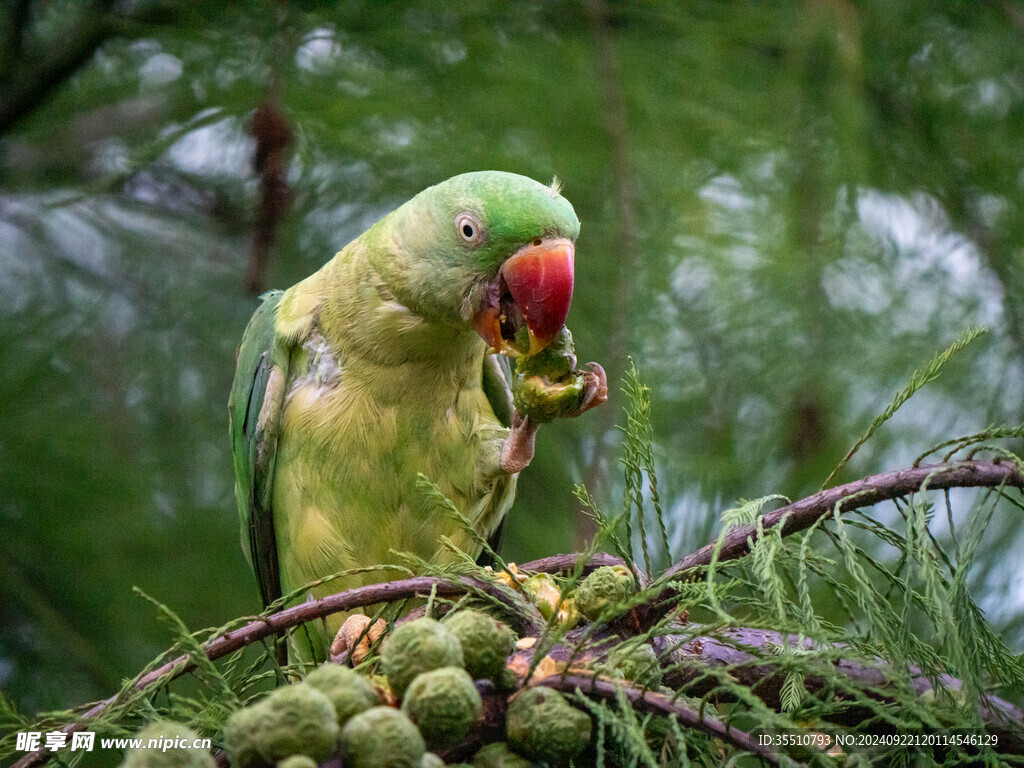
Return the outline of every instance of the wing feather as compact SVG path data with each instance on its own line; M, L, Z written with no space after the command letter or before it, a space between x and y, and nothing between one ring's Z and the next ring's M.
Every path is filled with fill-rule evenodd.
M508 358L503 355L489 353L484 356L483 366L482 387L496 417L507 428L511 427L513 408L511 386L512 374ZM488 545L494 552L498 552L503 538L505 519L504 512L499 524L488 540ZM484 550L477 559L477 563L482 566L494 566L494 561Z
M268 605L282 595L272 508L270 504L279 425L288 375L289 350L275 329L275 314L283 293L276 291L264 295L262 303L249 322L238 351L236 371L229 404L230 427L243 550L254 570L264 605Z
M513 406L512 401L511 382L512 374L508 359L504 355L489 353L484 356L483 366L482 387L496 417L507 428L511 427Z

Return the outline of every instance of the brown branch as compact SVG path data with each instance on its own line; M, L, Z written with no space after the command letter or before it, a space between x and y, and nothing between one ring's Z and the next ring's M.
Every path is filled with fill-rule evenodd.
M436 597L455 597L472 590L479 590L500 598L504 595L502 588L490 583L470 578L446 579L431 577L416 577L350 589L271 614L215 637L203 644L202 649L210 660L216 660L270 636L279 634L292 627L339 612L386 602L429 595L433 589ZM196 665L188 654L184 654L135 679L134 683L117 694L96 704L82 714L78 720L61 728L61 733L70 734L82 730L89 722L120 701L128 694L144 690L158 683L167 683L195 669ZM16 762L12 768L29 768L48 760L54 753L41 749L26 755ZM520 616L523 631L538 635L544 623L538 613L536 619Z
M956 462L922 466L875 475L826 490L762 515L756 522L736 527L727 533L721 542L710 543L676 563L663 574L663 578L694 579L701 568L710 564L713 558L720 562L741 558L750 552L753 542L757 540L759 525L765 532L781 526L781 535L786 536L804 530L838 507L841 512L847 512L888 500L896 499L921 490L926 485L931 490L943 490L956 487L995 487L1008 486L1024 489L1024 475L1016 464L1005 460Z
M518 570L539 573L562 573L574 571L583 556L578 553L554 555L518 565ZM582 569L582 575L586 576L598 568L605 566L620 565L627 565L621 558L605 553L596 553L585 559Z
M786 674L778 665L755 654L755 650L799 645L800 638L790 635L785 638L776 631L737 627L722 631L721 635L691 637L683 641L679 637L665 636L656 640L656 647L661 646L659 654L667 656L671 664L665 673L664 684L689 696L705 697L719 686L718 679L707 675L706 669L726 669L730 679L748 688L770 708L777 709L781 707L781 694ZM809 693L817 693L831 685L836 673L862 690L865 696L884 704L896 702L882 691L892 686L891 671L882 659L873 664L841 658L828 662L832 667L818 675L805 673L804 686ZM1015 754L1024 754L1024 712L1005 701L993 696L985 696L977 710L990 733L997 736L1000 749ZM866 705L850 700L848 707L825 718L831 722L844 726L856 726L878 713ZM919 697L934 689L932 682L915 667L910 667L910 683ZM950 689L960 690L960 680L943 674L940 682ZM804 638L801 645L808 650L813 649L813 641ZM871 732L887 732L883 722ZM837 698L849 699L842 691L836 691Z
M757 755L773 764L779 765L779 759L769 748L761 746L748 733L732 728L717 718L706 716L701 712L684 705L665 695L618 682L614 683L600 678L571 675L552 675L535 684L566 692L578 691L615 702L623 693L632 705L644 711L673 716L687 727L698 729L713 737L719 738L749 752Z
M622 681L613 682L594 676L558 674L535 681L533 685L548 687L567 693L579 692L610 701L617 701L620 695L625 695L632 704L643 711L666 715L674 715L683 726L698 729L716 738L722 739L778 765L778 760L773 753L758 745L748 733L731 728L715 717L708 716L663 694L635 687ZM460 745L438 752L448 764L468 760L481 746L505 738L505 720L510 694L496 690L491 681L475 681L483 703L483 713L472 730ZM559 644L558 649L566 651L566 647Z
M774 631L736 626L713 636L658 636L653 641L656 652L666 665L663 683L677 692L696 698L710 697L715 704L736 700L720 687L722 675L747 688L771 709L780 710L781 693L786 674L772 659L770 649L784 645L783 635ZM884 706L898 702L885 691L892 686L891 670L881 658L875 663L839 658L823 658L821 674L806 673L804 686L812 694L822 692L844 702L844 708L823 718L829 722L845 727L861 726L879 712L833 681L837 676L850 681L852 689ZM624 637L609 626L590 635L592 628L573 630L564 640L543 651L559 670L580 674L600 663L611 647ZM998 736L999 748L1005 753L1024 755L1024 712L1005 701L993 696L985 696L977 707L988 733ZM473 748L501 737L492 736L494 719L489 716L470 736L469 742L452 751L450 762L458 762L472 754ZM931 681L915 667L910 667L910 684L919 697L934 689ZM512 660L518 669L528 669L538 646L517 650ZM895 732L885 721L867 725L866 733L883 734ZM961 689L960 681L944 674L939 680L952 691ZM478 683L478 688L486 703L489 690ZM798 637L789 635L789 647L797 647ZM803 648L813 649L813 641L803 638Z

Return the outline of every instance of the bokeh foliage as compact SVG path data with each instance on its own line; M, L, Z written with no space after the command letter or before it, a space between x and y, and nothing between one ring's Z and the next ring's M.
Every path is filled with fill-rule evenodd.
M167 636L132 584L174 608L194 628L258 610L256 589L239 550L231 484L225 406L237 341L255 302L243 289L258 194L248 127L256 105L274 93L294 131L287 172L292 196L267 275L268 286L288 286L312 271L377 218L427 185L467 169L500 168L547 180L557 174L582 221L576 297L569 320L581 356L601 361L618 381L631 354L651 387L659 489L677 555L710 540L720 511L740 497L811 493L915 369L973 325L991 327L865 446L837 480L901 466L939 440L1024 419L1024 17L1012 2L651 3L551 2L139 3L11 2L2 11L10 25L18 7L30 9L20 52L7 44L0 59L0 93L11 93L47 60L89 33L97 12L111 23L82 66L0 137L0 688L27 710L105 696L166 644ZM542 429L535 463L524 473L503 554L517 561L574 548L583 534L571 487L583 480L599 500L622 497L617 460L621 413L614 402L580 420ZM1018 509L994 515L971 579L981 603L1016 650L1024 640L1024 589L1009 553L1022 549Z

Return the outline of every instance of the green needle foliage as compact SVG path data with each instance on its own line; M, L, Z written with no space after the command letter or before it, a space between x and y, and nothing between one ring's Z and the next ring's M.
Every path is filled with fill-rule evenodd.
M906 388L899 392L888 407L876 417L850 450L822 483L822 488L828 487L833 479L857 452L883 424L894 416L901 406L905 403L921 388L938 377L943 366L962 349L989 331L984 328L974 328L967 331L943 352L936 355L924 369L916 370Z

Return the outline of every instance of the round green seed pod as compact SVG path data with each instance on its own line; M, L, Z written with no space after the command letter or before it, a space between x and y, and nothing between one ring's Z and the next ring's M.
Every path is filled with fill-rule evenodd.
M401 708L419 729L424 738L433 745L448 747L456 745L464 738L478 718L482 710L482 702L471 677L464 669L457 667L445 667L419 674L407 688Z
M276 768L318 768L318 763L310 757L306 755L293 755L277 762Z
M121 768L215 768L216 762L208 749L192 748L193 744L199 737L193 730L182 724L169 720L158 720L141 729L134 737L141 740L143 748L128 750ZM154 740L154 748L145 748Z
M535 605L545 619L551 619L559 605L563 602L561 589L552 574L542 573L537 573L526 579L522 584L522 590Z
M439 756L432 752L425 752L421 760L419 768L444 768L445 764L443 760Z
M459 640L439 622L429 618L421 618L398 626L384 645L381 654L381 666L391 689L398 698L403 697L406 689L417 675L437 668L451 666L464 667L463 653Z
M333 705L324 693L302 683L281 687L255 704L233 713L225 725L224 742L234 764L240 768L260 768L273 765L279 760L294 755L307 755L319 763L327 759L334 750L339 730Z
M325 694L331 702L335 710L338 726L342 727L353 716L381 703L378 693L366 678L349 668L338 664L323 664L311 672L305 679L306 684Z
M505 742L495 742L485 746L478 751L473 759L473 768L530 768L533 764L525 758L511 751Z
M516 358L516 372L525 375L545 377L548 381L556 381L568 375L576 366L577 362L572 334L567 327L563 326L560 330L558 336L539 352L533 355L523 355Z
M340 740L340 751L343 765L347 768L419 768L425 752L425 744L422 736L410 719L402 711L386 706L377 706L369 709L352 717L341 731Z
M508 744L514 751L536 762L545 762L555 766L565 766L588 745L591 734L591 720L589 716L571 706L558 691L543 687L533 687L520 692L513 700L508 709L506 721Z
M555 340L535 355L524 355L516 358L515 374L511 383L514 405L517 411L539 424L558 418L578 414L586 393L586 378L582 372L574 370L577 362L571 333L564 325Z
M612 676L620 676L626 680L648 688L657 688L661 683L663 672L653 647L645 644L630 646L621 646L612 650L609 654L603 666Z
M598 568L583 580L575 590L574 597L576 608L587 618L592 621L596 621L609 606L624 602L636 592L636 584L633 574L624 566L617 565Z
M511 631L506 625L483 613L471 610L460 610L449 616L444 622L443 626L459 639L463 652L466 670L473 679L499 679L506 667L507 657L515 651L515 642Z

